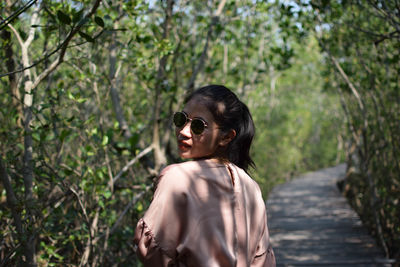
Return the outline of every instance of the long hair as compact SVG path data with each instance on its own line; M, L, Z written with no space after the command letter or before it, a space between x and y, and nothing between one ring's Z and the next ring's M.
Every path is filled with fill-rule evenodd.
M256 166L250 156L250 148L255 132L255 128L253 120L248 107L242 102L238 98L233 92L224 86L220 85L207 85L196 90L185 99L185 104L194 97L199 97L214 117L216 123L220 126L222 131L228 131L232 129L236 130L236 137L228 144L225 155L228 160L247 171L250 166L254 168Z

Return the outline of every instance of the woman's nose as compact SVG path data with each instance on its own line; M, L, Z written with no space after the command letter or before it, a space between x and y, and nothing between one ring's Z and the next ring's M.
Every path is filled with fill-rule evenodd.
M184 136L189 138L190 136L191 138L191 131L190 127L191 123L189 120L180 130L179 133Z

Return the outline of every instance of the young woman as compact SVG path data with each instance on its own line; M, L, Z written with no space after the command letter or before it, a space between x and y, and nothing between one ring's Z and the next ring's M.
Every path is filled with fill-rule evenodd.
M218 85L210 85L197 90L187 98L183 110L175 113L173 120L176 127L176 135L180 157L194 160L168 166L162 170L151 205L137 225L134 241L137 246L137 254L145 266L202 266L206 267L217 266L275 266L275 258L269 240L265 205L259 187L245 171L254 164L249 154L250 147L255 131L253 120L247 107L226 87Z

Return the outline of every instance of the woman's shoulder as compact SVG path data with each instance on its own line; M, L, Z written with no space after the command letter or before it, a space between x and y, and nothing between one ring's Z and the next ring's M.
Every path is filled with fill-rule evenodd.
M257 182L245 171L241 168L232 163L230 164L236 169L238 176L241 181L241 183L245 186L250 190L254 192L256 192L261 195L261 190Z
M223 164L219 164L209 160L193 160L169 165L162 169L158 178L159 183L165 183L169 184L172 183L179 187L184 187L196 181L198 177L207 176L211 173L213 169L225 166Z
M206 169L224 166L223 164L219 164L214 162L210 160L194 160L190 161L187 161L179 163L172 164L167 166L161 171L160 175L165 176L163 175L177 174L192 175L196 173L196 172L200 172Z
M199 165L192 161L186 161L188 162L184 162L171 164L162 169L160 173L160 176L172 175L175 176L178 174L183 175L191 175L189 174L193 171L195 171L199 169Z
M193 173L199 170L198 165L190 161L186 162L171 164L162 169L158 177L157 189L159 186L166 188L172 187L175 191L186 187L190 184L190 180L193 178Z

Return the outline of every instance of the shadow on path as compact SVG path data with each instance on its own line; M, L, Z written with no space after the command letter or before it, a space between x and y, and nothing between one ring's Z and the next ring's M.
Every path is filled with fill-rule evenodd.
M337 181L344 177L346 165L342 164L335 167L305 174L285 184L276 186L270 194L267 202L268 216L268 225L278 266L392 266L385 262L384 253L377 247L375 242L362 225L358 216L350 207L346 200L340 193L336 185Z

